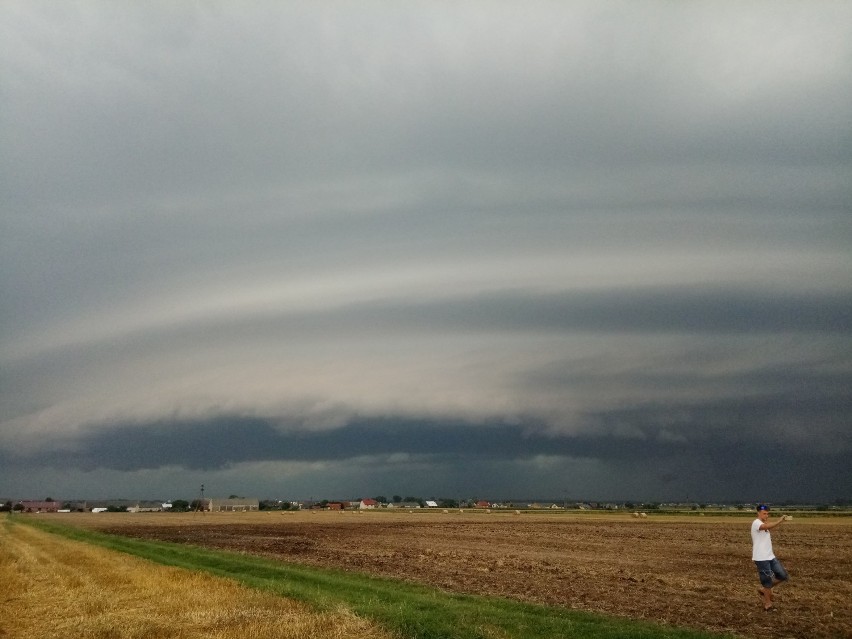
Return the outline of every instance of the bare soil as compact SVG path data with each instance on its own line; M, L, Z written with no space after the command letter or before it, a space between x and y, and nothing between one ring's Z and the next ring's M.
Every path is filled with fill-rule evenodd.
M852 593L852 522L849 518L796 519L772 531L774 550L791 575L790 582L777 588L775 613L765 613L757 592L759 584L751 556L749 526L753 517L653 517L634 519L628 516L439 513L405 513L229 513L80 515L73 522L118 534L245 552L290 562L362 572L429 584L448 591L493 596L649 620L678 626L733 633L743 637L852 638L852 615L849 604Z

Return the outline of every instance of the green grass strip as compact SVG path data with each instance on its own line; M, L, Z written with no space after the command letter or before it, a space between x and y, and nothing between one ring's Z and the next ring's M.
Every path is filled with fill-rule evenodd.
M161 564L205 572L232 579L253 587L305 602L321 610L334 610L342 605L407 639L714 639L731 636L659 625L555 607L527 604L500 598L447 593L432 587L356 573L302 566L254 556L175 543L135 539L31 519L25 522L51 533L133 555Z

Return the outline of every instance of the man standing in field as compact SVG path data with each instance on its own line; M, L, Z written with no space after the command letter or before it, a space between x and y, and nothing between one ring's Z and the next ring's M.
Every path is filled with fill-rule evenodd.
M753 548L752 558L758 570L761 587L758 592L762 598L764 610L768 612L774 612L772 588L780 583L788 580L788 574L780 562L773 553L770 530L787 521L787 516L783 515L775 522L767 523L769 516L769 507L761 503L757 508L757 518L752 522L751 533Z

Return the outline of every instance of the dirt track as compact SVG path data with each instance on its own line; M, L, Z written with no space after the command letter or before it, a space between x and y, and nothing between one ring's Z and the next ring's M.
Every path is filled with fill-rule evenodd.
M757 594L758 580L750 557L749 516L727 519L602 517L492 514L276 513L251 514L121 515L99 519L100 515L80 515L76 522L121 534L241 551L293 562L367 572L431 584L450 591L503 596L521 600L654 620L680 626L732 632L745 637L852 638L852 545L849 520L795 520L772 532L775 550L791 574L791 582L778 589L776 613L764 614Z

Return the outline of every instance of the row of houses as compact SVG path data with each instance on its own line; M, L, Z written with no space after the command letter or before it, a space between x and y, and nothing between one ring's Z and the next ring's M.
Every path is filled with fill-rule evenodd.
M8 500L1 503L9 505L9 510L30 513L48 513L84 511L97 512L104 512L108 510L124 510L130 512L152 512L169 510L172 503L159 501L141 500L101 500L67 501L45 500Z
M581 503L567 503L514 501L492 502L485 500L455 502L459 508L473 509L518 510L618 510L624 507L618 504L597 502ZM432 500L426 500L422 502L394 502L382 503L372 499L363 499L359 501L329 501L315 502L311 501L301 502L292 502L300 508L314 510L338 510L401 509L440 508L439 502Z
M168 511L172 509L172 503L154 500L135 500L114 499L106 500L61 501L49 500L23 500L2 502L11 505L9 510L30 513L87 512L125 511L134 513L143 512L157 512ZM259 510L260 501L256 498L230 498L226 499L209 499L199 500L198 506L200 510L226 512L246 512Z
M49 500L25 500L1 503L12 504L12 510L33 513L70 512L74 511L91 512L119 511L136 512L154 512L169 511L172 507L172 503L153 500L114 500L63 501ZM316 510L330 510L334 511L353 510L439 508L438 502L431 500L420 502L397 502L383 503L371 498L365 498L357 501L334 501L276 502L279 506L284 505L288 508ZM256 498L232 497L226 498L206 498L195 500L192 507L197 510L208 512L247 512L260 511L261 501ZM566 505L547 502L493 502L479 500L474 502L464 502L459 505L464 508L483 509L565 509ZM595 509L619 509L617 504L580 503L569 506L580 510ZM269 502L264 502L265 507L269 508Z
M159 501L114 499L108 500L64 501L46 500L23 500L3 502L11 505L10 510L31 513L92 512L96 513L109 511L144 512L154 512L169 511L172 507L172 503ZM251 512L260 510L260 500L256 498L203 498L192 503L195 509L207 512ZM289 507L331 510L364 509L376 509L384 506L396 508L421 508L420 503L400 503L385 505L381 504L374 499L365 499L355 502L347 501L312 503L288 502ZM427 507L437 507L437 502L426 502Z
M381 503L374 499L363 499L359 501L309 502L303 502L302 506L309 509L336 510L342 510L399 509L440 508L438 502L433 500L426 500L422 502L397 502ZM491 502L483 500L472 502L462 502L460 507L476 509L560 509L565 507L551 503L543 504L537 503Z

